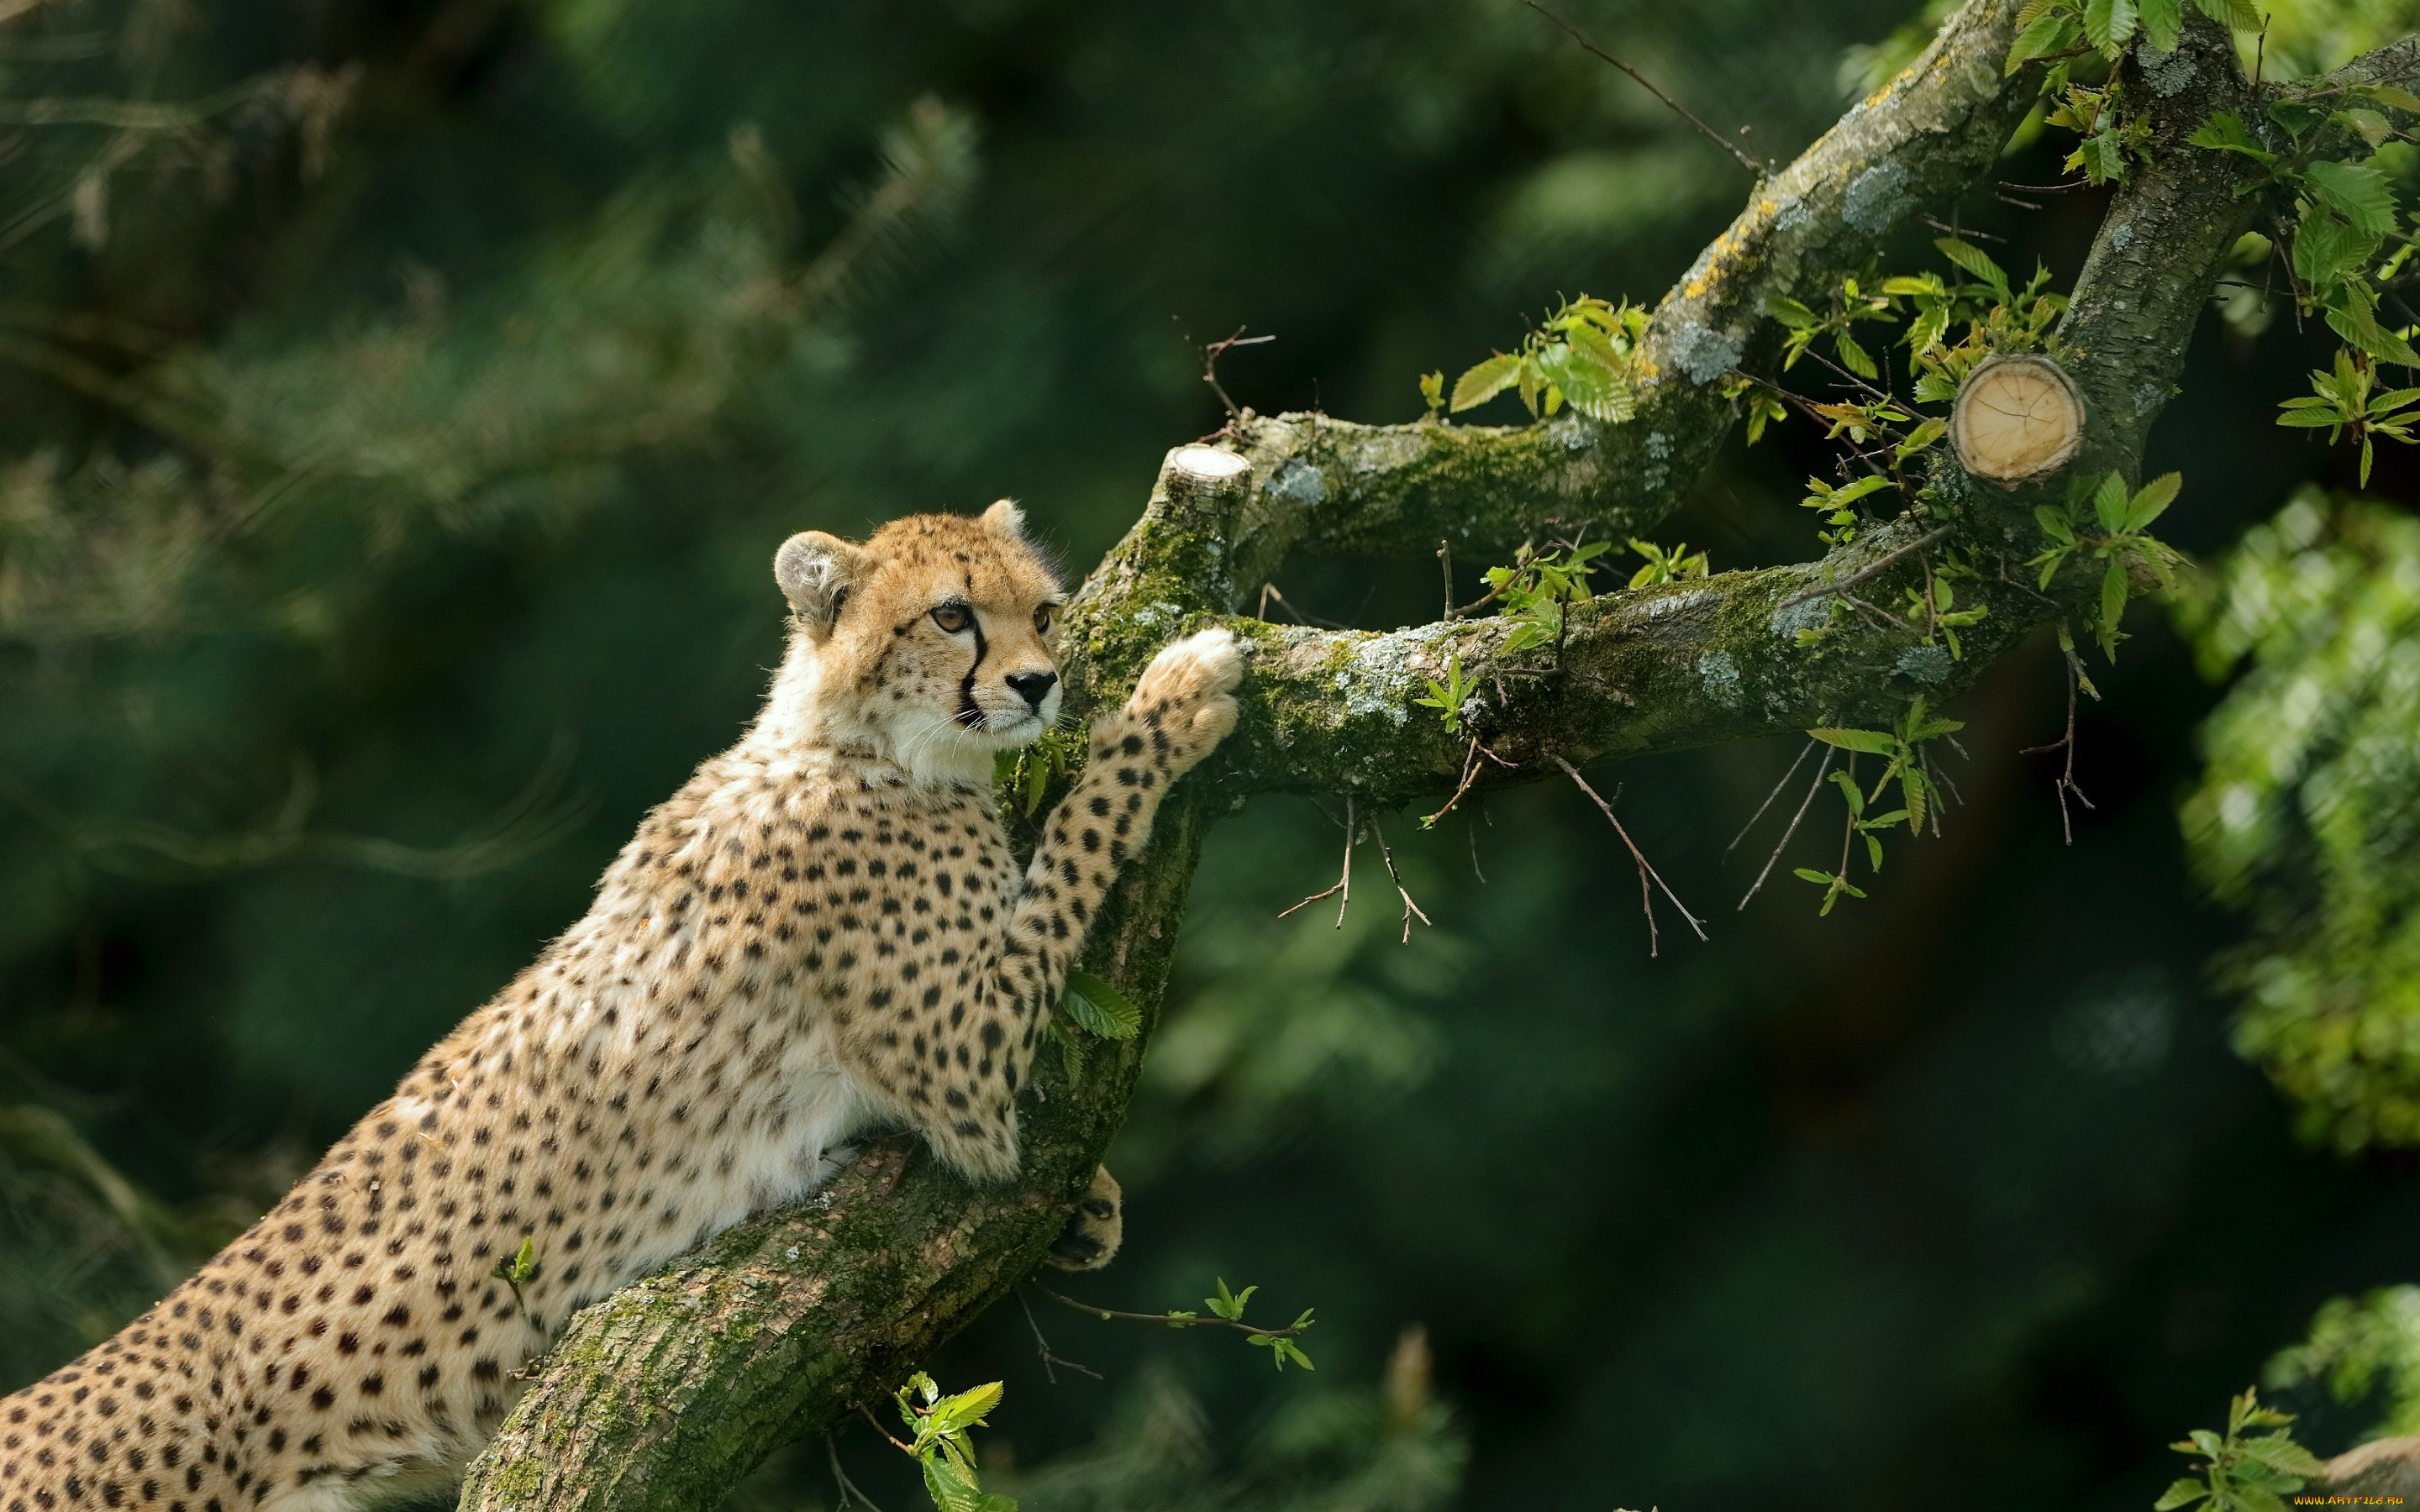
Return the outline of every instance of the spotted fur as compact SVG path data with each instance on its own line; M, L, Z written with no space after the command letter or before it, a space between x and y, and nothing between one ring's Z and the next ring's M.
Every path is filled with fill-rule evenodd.
M1049 1004L1118 866L1142 844L1166 789L1232 728L1238 652L1222 631L1197 635L1161 652L1128 702L1094 725L1087 766L1020 877L990 795L992 754L1033 738L1057 717L1056 585L1005 502L980 517L906 517L859 546L811 532L784 543L775 573L794 609L788 653L754 726L644 820L605 875L592 908L504 991L441 1042L263 1219L120 1335L0 1404L0 1512L131 1506L182 1512L329 1512L447 1483L486 1441L522 1389L519 1369L551 1340L571 1313L749 1213L813 1190L856 1130L892 1120L917 1129L944 1162L977 1180L1004 1178L1017 1165L1016 1098ZM516 1285L494 1274L528 1240L535 1273Z

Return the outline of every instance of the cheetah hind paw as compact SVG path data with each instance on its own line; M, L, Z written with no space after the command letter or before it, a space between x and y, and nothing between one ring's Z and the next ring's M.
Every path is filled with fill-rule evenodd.
M1125 710L1140 718L1160 710L1169 734L1177 744L1179 770L1199 761L1233 729L1237 714L1233 693L1241 679L1243 651L1233 632L1218 626L1193 634L1164 646L1145 670Z
M1075 1209L1044 1257L1045 1263L1061 1270L1079 1272L1096 1270L1108 1265L1119 1249L1123 1235L1123 1203L1121 1186L1105 1166L1097 1166L1088 1192Z

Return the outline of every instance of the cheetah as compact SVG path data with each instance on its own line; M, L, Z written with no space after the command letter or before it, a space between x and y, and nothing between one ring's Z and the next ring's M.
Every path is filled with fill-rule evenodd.
M603 876L591 909L420 1061L267 1216L116 1336L0 1405L0 1510L158 1506L165 1512L330 1512L442 1489L493 1434L523 1387L519 1368L548 1346L572 1313L753 1211L807 1195L834 1170L852 1134L904 1122L948 1165L974 1181L1006 1178L1018 1165L1016 1095L1063 980L1118 868L1143 844L1167 789L1233 729L1240 653L1225 631L1199 633L1162 649L1127 702L1093 726L1086 766L1019 876L992 798L993 758L1053 727L1063 694L1053 653L1063 594L1005 500L977 517L924 515L892 521L861 545L812 531L787 539L773 564L790 610L787 650L754 724L643 822ZM1117 1239L1118 1190L1104 1171L1052 1258L1078 1268L1101 1262ZM535 1257L534 1274L505 1280L520 1255Z

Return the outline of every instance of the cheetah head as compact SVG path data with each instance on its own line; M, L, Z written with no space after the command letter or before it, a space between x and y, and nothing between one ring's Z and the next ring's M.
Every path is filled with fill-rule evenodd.
M811 699L824 736L867 740L914 773L989 780L993 753L1032 742L1056 722L1063 699L1054 644L1063 594L1056 577L1025 535L1021 512L1005 499L977 517L915 515L888 523L861 547L822 532L802 532L783 543L774 558L775 576L792 609L793 657L813 667Z

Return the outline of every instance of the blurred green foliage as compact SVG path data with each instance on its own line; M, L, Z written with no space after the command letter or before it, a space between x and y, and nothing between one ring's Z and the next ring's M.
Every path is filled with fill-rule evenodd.
M0 1374L27 1381L112 1331L272 1196L433 1040L571 918L631 824L747 717L780 641L768 555L784 534L1017 495L1078 569L1128 524L1164 448L1219 423L1195 347L1245 323L1280 340L1229 354L1220 377L1243 402L1387 421L1418 413L1417 374L1460 370L1586 289L1652 301L1739 203L1744 174L1521 5L1223 0L1187 8L1042 0L700 4L48 0L0 23ZM1127 1185L1128 1250L1086 1298L1153 1312L1238 1273L1320 1313L1319 1371L1273 1377L1256 1350L1005 1306L930 1367L940 1381L1010 1383L983 1440L985 1478L1032 1507L1936 1506L2146 1505L2176 1471L2162 1444L2221 1405L2327 1296L2409 1280L2420 1200L2399 1172L2296 1147L2278 1100L2226 1047L2227 1004L2195 986L2226 924L2196 903L2170 812L2209 703L2182 643L2147 629L2081 723L2079 774L2097 804L2063 849L2048 768L2014 754L2057 731L2065 673L2054 645L2010 660L1955 709L1971 761L1943 765L1943 839L1912 845L1854 915L1767 898L1650 963L1631 864L1583 796L1548 788L1465 802L1429 832L1387 815L1396 867L1436 927L1410 934L1365 845L1352 910L1280 912L1335 878L1343 832L1318 804L1259 803L1213 833L1168 1023L1113 1165ZM1573 18L1761 155L1789 155L1843 109L1841 58L1910 20L1905 3L1572 4ZM2337 459L2270 423L2333 345L2246 313L2206 332L2147 471L2186 471L2177 544L2209 556ZM1796 743L1635 764L1620 811L1683 899L1737 898L1769 840L1724 855ZM1791 423L1725 457L1671 530L1735 566L1803 557L1797 481L1829 457ZM2388 863L2325 848L2296 773L2261 789L2280 846L2242 863L2261 949L2296 956L2328 887ZM916 1468L858 1427L783 1454L739 1494L751 1507L833 1506L835 1462L891 1507L918 1496ZM2100 202L2071 194L2027 212L1983 191L1941 212L2005 265L2072 277ZM1281 604L1371 626L1435 614L1435 560L1295 568ZM2408 17L2316 1L2280 8L2267 47L2324 64ZM2276 561L2350 562L2404 528L2395 503L2340 511ZM2338 732L2370 718L2367 684L2319 690ZM2375 491L2413 498L2410 465L2381 454ZM2056 158L2021 147L2006 177L2043 183ZM1036 1331L1100 1382L1036 1360ZM2284 684L2257 645L2246 697Z
M2420 520L2375 503L2306 492L2247 535L2186 611L2208 676L2243 672L2203 731L2208 766L2181 810L2196 871L2218 895L2249 910L2256 935L2229 955L2226 975L2246 999L2236 1042L2300 1103L2304 1131L2341 1149L2420 1143Z

